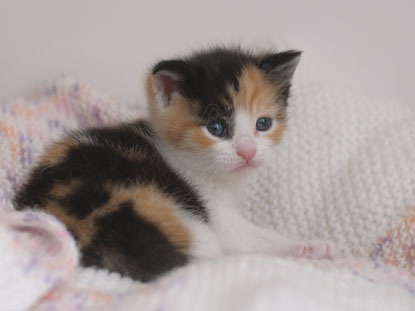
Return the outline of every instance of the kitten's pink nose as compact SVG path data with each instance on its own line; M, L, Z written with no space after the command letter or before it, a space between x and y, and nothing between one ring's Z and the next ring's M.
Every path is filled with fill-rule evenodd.
M239 138L238 137L236 144L236 153L241 157L248 163L254 156L256 152L256 146L255 142L251 137L247 136L243 136Z
M256 152L256 148L254 148L250 149L237 151L237 153L240 157L244 158L245 161L248 162L253 158Z

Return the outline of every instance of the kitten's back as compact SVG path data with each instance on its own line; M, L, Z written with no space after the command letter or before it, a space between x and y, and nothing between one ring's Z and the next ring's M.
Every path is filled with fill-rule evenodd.
M177 215L184 212L191 214L203 221L207 221L207 214L191 187L166 165L154 145L155 134L147 122L138 122L119 126L88 130L75 133L62 141L54 144L45 154L37 168L33 171L27 183L16 196L16 202L19 209L29 206L39 208L54 215L64 223L76 239L82 253L83 265L103 267L144 281L187 262L190 243L190 233Z

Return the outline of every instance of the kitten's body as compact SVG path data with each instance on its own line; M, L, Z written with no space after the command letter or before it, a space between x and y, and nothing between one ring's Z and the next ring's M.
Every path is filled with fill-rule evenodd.
M15 199L20 209L29 206L43 209L59 218L74 235L81 250L83 264L104 267L143 281L149 280L193 259L210 258L233 253L258 253L331 258L335 250L325 242L296 242L281 237L271 231L259 228L246 221L240 214L242 190L256 167L266 162L281 137L285 124L285 112L291 79L301 53L290 52L258 56L238 50L214 49L182 60L164 61L157 64L149 76L147 87L150 111L150 121L139 121L110 128L92 129L75 133L50 148Z

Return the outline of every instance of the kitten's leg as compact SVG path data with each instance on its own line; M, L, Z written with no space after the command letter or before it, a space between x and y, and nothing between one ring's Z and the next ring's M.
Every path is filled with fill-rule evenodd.
M184 221L186 225L190 229L191 235L191 244L188 252L191 257L197 259L207 259L220 257L224 255L224 253L221 244L218 239L217 235L208 224L200 222L200 220L190 219L185 219Z
M214 225L225 253L261 253L273 255L285 256L304 257L316 259L320 259L324 258L331 259L337 256L336 248L330 243L322 241L299 241L283 237L270 230L259 228L248 221L235 209L227 207L215 211Z

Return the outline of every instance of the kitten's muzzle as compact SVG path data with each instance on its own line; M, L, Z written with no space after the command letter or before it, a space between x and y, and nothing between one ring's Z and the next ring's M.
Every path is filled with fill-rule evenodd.
M238 137L235 142L235 150L238 155L245 160L246 164L247 163L255 156L256 152L256 144L253 136L248 135L244 135L239 137Z

